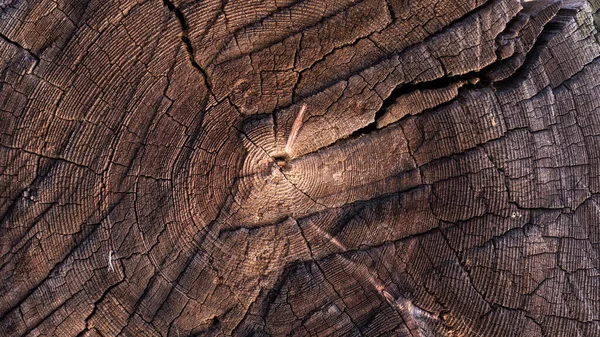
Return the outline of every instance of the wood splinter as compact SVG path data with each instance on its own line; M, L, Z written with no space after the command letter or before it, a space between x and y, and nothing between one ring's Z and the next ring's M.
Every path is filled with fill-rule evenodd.
M292 126L284 151L284 153L273 156L273 159L280 168L286 167L291 156L292 147L297 137L299 131L302 126L303 116L306 110L306 104L303 104L300 109Z
M292 147L297 137L299 130L302 126L303 116L306 110L306 104L303 104L300 109L292 126L292 128L285 147L285 153L290 155Z

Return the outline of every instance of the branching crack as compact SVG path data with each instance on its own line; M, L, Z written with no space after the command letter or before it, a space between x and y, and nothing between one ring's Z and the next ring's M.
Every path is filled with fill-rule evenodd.
M390 95L384 100L380 108L375 112L373 121L367 125L356 130L347 136L338 139L334 142L315 151L305 153L293 159L296 159L322 151L352 140L364 135L393 126L401 125L402 122L412 114L408 114L392 123L380 123L385 117L390 108L401 96L409 94L416 91L433 90L444 89L461 82L467 83L458 88L456 96L448 101L431 108L423 110L419 114L427 113L432 111L436 111L455 102L461 96L463 92L487 86L488 82L480 80L478 76L481 72L471 72L466 74L447 78L442 78L431 81L413 84L401 85L394 89Z
M203 76L204 83L208 89L211 93L213 92L209 77L205 69L200 66L197 62L195 58L195 52L193 46L189 37L189 27L187 23L186 19L182 11L169 0L163 0L163 5L167 7L169 11L173 13L178 21L182 32L181 35L181 39L185 46L192 66Z
M35 60L35 63L32 69L36 67L39 63L40 61L40 57L34 53L34 52L17 42L13 40L12 40L6 36L4 34L0 33L0 38L9 44L10 44L16 47L21 50L25 51L31 57Z

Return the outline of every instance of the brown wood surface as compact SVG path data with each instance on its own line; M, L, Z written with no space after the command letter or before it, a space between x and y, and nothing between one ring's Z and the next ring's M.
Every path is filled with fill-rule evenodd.
M0 0L0 336L484 336L600 336L600 1L438 0Z

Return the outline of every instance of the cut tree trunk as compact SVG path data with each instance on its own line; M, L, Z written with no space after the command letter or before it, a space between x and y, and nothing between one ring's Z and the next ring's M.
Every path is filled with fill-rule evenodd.
M279 0L275 1L107 0L0 0L0 336L393 336L600 336L600 0L532 0Z

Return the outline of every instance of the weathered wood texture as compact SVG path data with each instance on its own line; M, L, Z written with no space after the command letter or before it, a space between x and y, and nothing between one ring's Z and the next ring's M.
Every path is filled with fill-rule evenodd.
M0 2L0 336L315 336L600 336L600 86L599 1L439 0L280 0L276 1L106 0L9 0Z

